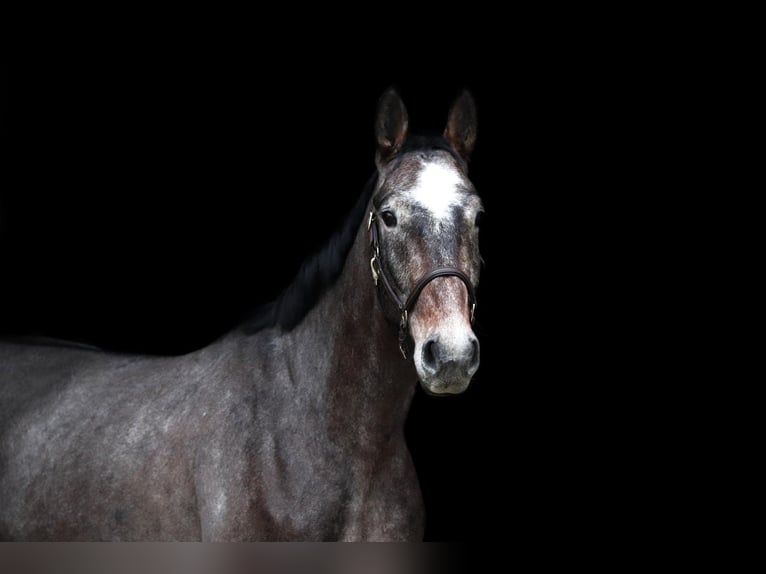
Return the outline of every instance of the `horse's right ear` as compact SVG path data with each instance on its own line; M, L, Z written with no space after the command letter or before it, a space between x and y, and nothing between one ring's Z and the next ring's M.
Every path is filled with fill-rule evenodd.
M383 93L378 102L375 126L375 133L377 144L377 158L379 164L384 164L394 156L401 148L406 138L408 129L408 114L401 98L394 88L390 88Z
M471 94L467 90L463 90L453 104L450 110L446 127L443 135L446 140L460 155L466 162L469 160L475 145L477 132L477 123L476 104Z

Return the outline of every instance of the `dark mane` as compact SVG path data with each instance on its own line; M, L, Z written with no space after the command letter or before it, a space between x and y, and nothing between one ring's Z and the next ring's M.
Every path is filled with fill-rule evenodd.
M318 252L308 258L301 266L294 279L274 301L259 308L243 323L242 328L246 334L252 334L265 328L278 326L287 332L295 327L304 317L320 297L335 281L341 273L346 257L352 246L358 229L362 221L370 198L377 182L377 172L368 181L354 206L351 210L343 225Z

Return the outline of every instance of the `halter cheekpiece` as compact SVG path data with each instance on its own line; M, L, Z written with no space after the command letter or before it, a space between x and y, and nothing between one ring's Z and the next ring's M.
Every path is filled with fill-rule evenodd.
M376 286L381 282L388 295L397 306L400 316L398 339L400 351L406 360L407 356L404 347L408 331L408 317L420 294L427 284L438 277L455 276L462 280L467 289L470 307L470 319L473 323L476 301L475 291L468 276L462 271L454 267L443 267L437 268L427 273L418 281L413 289L404 301L398 295L380 262L378 225L374 210L370 210L367 227L370 234L371 257L370 266L373 280Z

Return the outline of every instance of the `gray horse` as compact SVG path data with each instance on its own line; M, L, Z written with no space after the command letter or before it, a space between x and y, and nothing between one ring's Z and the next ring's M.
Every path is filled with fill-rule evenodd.
M483 206L466 172L477 134L474 98L464 90L452 104L442 136L425 137L408 134L408 115L400 96L391 88L379 98L376 120L376 170L343 227L303 265L295 279L274 302L210 345L182 356L142 356L109 352L72 344L0 342L0 540L89 541L422 540L424 512L418 481L404 437L404 424L418 380L429 394L456 394L465 390L479 365L479 345L471 326L481 262L477 219Z

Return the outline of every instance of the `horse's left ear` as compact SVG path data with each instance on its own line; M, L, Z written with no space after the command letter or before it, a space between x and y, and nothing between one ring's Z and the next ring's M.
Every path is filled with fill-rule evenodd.
M397 91L392 87L383 93L379 100L376 117L375 132L378 148L377 158L379 165L388 162L401 148L407 136L408 130L408 115L403 102Z
M461 156L465 161L469 160L476 141L477 131L477 117L475 101L472 95L467 90L463 90L453 103L449 113L447 123L443 135L445 139Z

